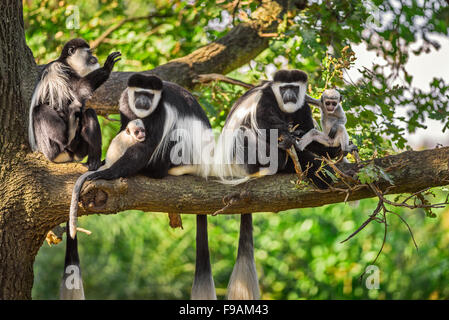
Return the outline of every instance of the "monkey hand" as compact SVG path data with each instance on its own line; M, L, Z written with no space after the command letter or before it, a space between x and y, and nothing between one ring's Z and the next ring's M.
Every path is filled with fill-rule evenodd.
M278 140L278 148L282 149L283 150L288 150L292 145L296 143L296 139L292 134L288 133L286 134L281 134Z
M106 70L110 73L112 70L116 62L119 62L117 61L121 60L121 53L119 52L113 52L108 56L106 61L103 67Z
M88 167L88 171L96 171L101 165L101 160L95 159L88 159L87 166Z

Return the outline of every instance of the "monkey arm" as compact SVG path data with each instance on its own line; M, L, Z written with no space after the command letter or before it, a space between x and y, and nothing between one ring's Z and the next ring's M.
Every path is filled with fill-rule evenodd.
M296 144L297 148L301 151L303 151L308 145L314 141L318 142L322 144L327 147L332 146L332 141L327 135L320 131L315 129L313 129L309 131L304 135L302 137Z
M138 173L145 168L147 164L151 154L148 147L145 143L136 143L136 144L128 148L121 158L120 158L112 165L106 169L97 171L93 173L86 180L96 180L100 179L111 180L116 179L122 177L127 177L132 176Z
M113 67L116 62L120 60L121 53L117 52L112 52L108 57L103 67L102 67L91 72L81 79L80 80L80 89L84 89L87 91L83 93L83 98L87 98L91 94L106 81L109 77Z
M338 127L339 126L335 125L333 126L332 126L330 130L328 136L330 137L328 138L335 139L338 129Z

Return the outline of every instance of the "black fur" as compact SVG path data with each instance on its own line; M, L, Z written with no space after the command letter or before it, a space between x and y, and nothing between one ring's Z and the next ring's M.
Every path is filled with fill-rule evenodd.
M279 70L274 74L273 81L276 82L307 82L308 80L308 75L304 72L300 70Z
M65 152L73 162L74 157L81 159L88 155L88 166L89 170L96 170L101 164L101 135L100 128L96 114L93 109L85 109L85 103L93 92L107 80L117 59L121 55L118 53L113 53L109 55L103 67L93 71L84 77L80 77L67 63L67 58L74 53L74 50L78 48L89 48L88 44L82 39L72 39L65 45L59 58L47 65L41 75L41 79L46 76L48 68L54 63L59 63L63 66L62 71L68 78L68 83L76 97L78 101L75 109L71 104L74 102L70 99L64 101L63 105L56 108L49 106L48 97L34 107L32 117L34 132L37 148L40 151L51 161L55 160L57 156ZM73 140L69 141L68 133L70 128L69 119L74 115L78 121L78 126ZM90 54L90 63L96 63L96 58Z
M155 76L147 76L138 73L131 76L128 81L128 87L135 87L147 89L158 90L162 90L163 86L163 84L162 80Z
M172 165L170 157L171 146L170 145L157 161L149 163L150 158L161 140L165 121L167 117L164 104L169 104L176 109L180 118L187 116L193 117L202 122L206 127L211 128L209 121L204 111L190 92L173 83L162 81L153 76L133 75L127 85L154 89L158 87L149 88L149 83L153 85L157 84L157 80L161 81L162 87L162 94L157 107L151 114L141 120L145 123L146 137L145 142L136 144L129 148L122 157L113 164L110 168L92 173L86 180L104 179L109 180L121 177L127 177L141 173L153 178L162 178L168 175L168 171ZM207 215L197 215L197 258L194 285L192 289L192 294L196 299L199 295L205 299L216 299L210 262L207 234ZM129 122L138 118L130 108L127 91L125 90L120 100L121 130L125 130Z

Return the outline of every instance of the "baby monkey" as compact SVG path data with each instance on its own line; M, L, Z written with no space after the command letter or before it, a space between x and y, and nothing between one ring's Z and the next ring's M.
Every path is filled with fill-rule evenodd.
M143 122L140 118L129 122L125 130L121 131L111 142L106 155L105 164L98 169L98 171L89 171L80 176L77 180L73 189L69 216L70 234L71 238L74 239L76 232L76 228L78 205L81 190L85 181L96 172L110 168L111 166L121 158L130 147L137 143L142 143L145 139L145 127Z
M347 120L345 113L341 105L342 97L338 91L334 89L327 89L322 93L320 105L321 117L321 125L323 132L316 129L309 130L297 143L297 146L299 150L303 151L308 145L314 141L316 141L328 147L336 147L340 146L344 153L351 153L358 150L356 145L350 143L349 136L345 127Z

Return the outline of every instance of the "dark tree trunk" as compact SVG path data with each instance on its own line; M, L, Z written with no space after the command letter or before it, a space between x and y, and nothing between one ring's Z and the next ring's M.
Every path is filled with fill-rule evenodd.
M31 299L31 290L33 282L33 266L34 258L43 239L41 234L40 239L33 230L35 221L31 214L30 207L26 206L25 198L31 198L34 192L30 190L28 177L31 170L27 170L21 159L26 157L28 151L26 130L27 124L25 116L35 74L35 63L32 55L25 41L22 11L22 2L15 0L5 0L1 2L0 19L0 299Z

